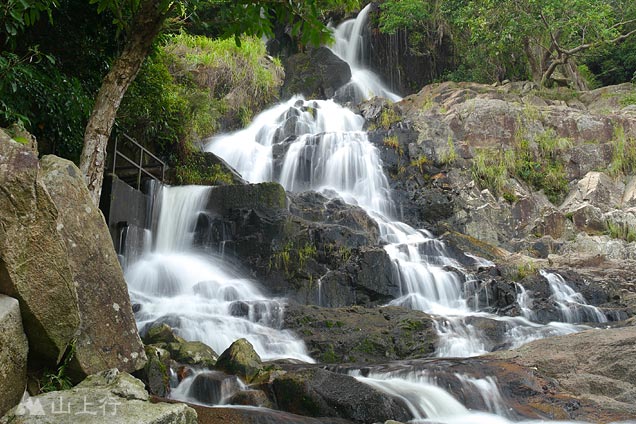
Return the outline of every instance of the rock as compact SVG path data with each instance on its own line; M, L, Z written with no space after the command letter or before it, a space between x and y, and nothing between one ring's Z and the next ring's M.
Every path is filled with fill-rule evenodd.
M197 423L196 411L184 404L172 403L152 403L148 401L149 397L142 382L126 373L120 373L114 369L89 377L72 389L64 391L52 392L29 398L13 409L0 420L1 424L101 424L105 422L116 424L166 424L170 423L191 424Z
M272 408L272 404L263 390L241 390L230 398L227 403L231 405L239 405Z
M0 292L19 300L25 332L29 341L29 362L35 366L54 369L79 329L80 323L79 309L76 290L66 245L58 229L63 220L41 179L38 160L30 149L14 141L4 139L0 145ZM107 233L104 242L111 242Z
M636 395L636 327L631 326L621 328L585 331L580 333L556 337L535 341L509 352L501 351L489 356L508 360L532 369L557 381L561 389L572 394L583 401L591 402L597 406L599 413L606 412L625 414L623 419L636 417L636 406L633 401ZM599 421L589 416L589 421Z
M248 340L241 338L232 343L221 355L217 360L215 368L244 378L247 383L252 382L263 370L263 366L260 357L255 351L252 345Z
M217 362L218 355L212 348L201 342L197 341L186 341L182 342L174 342L165 344L161 343L156 346L166 349L170 354L172 359L180 364L190 365L205 368L212 368Z
M246 184L245 180L223 159L210 152L195 151L189 152L176 168L169 168L166 178L167 183L173 185L186 185L190 184L205 185L213 185Z
M207 371L194 375L192 383L188 392L188 396L193 398L200 402L210 405L215 405L225 403L236 393L241 389L241 385L237 377L233 375L228 375L222 372L216 371Z
M200 423L205 424L223 423L242 424L351 424L351 421L337 418L331 418L323 417L317 418L307 417L269 409L265 408L237 408L209 407L193 404L192 406L197 412Z
M591 235L598 235L602 234L606 231L607 227L603 214L600 208L587 203L584 203L575 209L571 209L567 214L571 219L577 229Z
M23 329L18 300L0 294L0 382L0 417L19 403L25 390L27 365L28 342Z
M80 316L80 325L75 344L75 355L70 365L70 374L76 382L88 375L112 368L117 368L123 371L132 372L143 367L146 360L144 349L138 334L125 279L110 237L107 225L100 210L94 206L80 170L70 161L50 155L41 159L41 177L59 213L57 231L66 244L68 261L77 293Z
M389 419L397 419L403 421L407 421L412 418L410 413L402 401L392 397L356 380L351 376L335 373L321 369L314 368L310 369L288 372L274 379L272 387L279 409L297 414L315 417L338 417L352 420L358 422L382 422Z
M303 94L306 98L321 99L329 99L335 94L336 90L348 82L351 77L351 71L348 64L342 60L326 47L319 47L307 53L298 53L288 58L285 63L285 80L281 90L283 99L296 94Z
M145 329L145 333L142 338L143 342L148 345L152 344L167 343L181 343L186 341L179 336L175 335L173 330L168 324L161 322L150 324L149 328Z
M267 182L265 183L216 187L210 191L206 210L214 211L221 214L233 209L255 209L259 210L268 209L286 209L287 202L285 190L279 183Z
M572 211L579 205L583 203L587 203L599 209L603 212L619 207L622 203L624 188L622 183L618 184L603 172L588 172L577 184L575 189L572 190L559 209L568 212Z
M136 376L146 383L146 387L150 394L166 398L170 392L170 355L168 351L155 346L145 346L145 350L147 361L143 368L136 373Z
M339 308L322 308L315 306L307 306L289 305L285 311L284 328L290 328L305 341L311 356L325 363L371 363L389 360L424 357L434 354L437 337L432 319L425 313L394 306L378 308L365 308L358 306Z

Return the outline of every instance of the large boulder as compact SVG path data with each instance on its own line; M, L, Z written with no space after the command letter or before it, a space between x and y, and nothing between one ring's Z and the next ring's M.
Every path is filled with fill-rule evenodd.
M230 374L237 375L245 379L248 383L255 379L263 370L261 359L254 349L252 345L248 340L241 338L232 343L221 355L216 362L216 369L224 371Z
M539 340L523 346L513 351L501 351L489 356L508 360L549 377L558 382L561 390L571 393L583 401L590 402L597 406L597 412L620 414L626 419L636 417L636 405L634 401L636 395L636 327L630 326L622 328L584 331L580 333Z
M316 368L302 370L288 372L275 378L272 384L272 388L279 409L301 415L316 417L338 417L366 423L383 422L389 419L395 419L406 422L413 417L401 399L395 398L357 380L350 376Z
M129 372L142 368L146 360L144 349L138 334L124 276L111 240L107 225L100 210L94 206L80 170L70 161L53 156L44 156L41 161L41 178L58 212L57 232L66 245L68 262L77 294L80 319L79 331L76 337L75 352L71 367L74 379L78 381L87 375L114 368Z
M151 403L143 383L126 373L121 373L113 369L89 377L72 389L66 391L52 392L29 398L14 408L0 420L0 424L101 424L106 422L114 424L127 424L131 423L144 424L197 424L197 413L185 404L171 403Z
M431 356L434 352L437 341L437 337L433 321L430 316L422 312L394 306L378 308L365 308L357 306L340 308L323 308L312 306L289 305L285 312L284 327L294 330L305 341L311 356L325 363L374 363L384 361Z
M38 158L29 148L6 137L0 137L0 292L19 300L23 323L29 342L29 360L33 365L54 368L79 330L80 322L79 308L73 272L69 264L67 247L59 229L62 224L58 210L41 178ZM104 240L109 241L107 231Z
M285 81L282 88L282 97L286 98L296 94L302 94L309 98L320 99L329 99L335 94L336 90L348 82L351 77L351 71L348 64L337 56L329 49L325 47L319 47L307 53L298 53L288 58L285 64Z
M25 390L27 365L28 343L23 330L18 300L0 294L0 382L0 416L19 403Z

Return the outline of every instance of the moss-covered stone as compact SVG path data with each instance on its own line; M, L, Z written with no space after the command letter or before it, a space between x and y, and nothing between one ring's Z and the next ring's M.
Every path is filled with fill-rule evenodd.
M154 346L145 346L145 352L148 360L143 369L138 372L137 376L144 382L149 393L155 395L162 397L166 397L170 392L170 355L167 350Z
M185 342L162 343L155 346L166 349L170 354L172 359L180 364L196 366L206 368L213 368L217 361L218 355L212 348L201 342L197 341L183 341Z
M148 345L152 344L167 343L182 343L186 341L184 339L174 334L173 329L165 323L161 323L159 324L151 326L143 337L143 342Z
M237 375L243 378L249 383L253 381L259 374L263 372L263 365L260 356L257 354L252 345L248 340L241 338L232 343L221 355L216 363L216 369L221 370L227 373Z

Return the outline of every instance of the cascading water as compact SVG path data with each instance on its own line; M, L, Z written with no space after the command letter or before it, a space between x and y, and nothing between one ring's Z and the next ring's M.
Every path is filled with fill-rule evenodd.
M470 304L467 286L473 285L471 277L462 271L462 266L447 253L445 245L425 230L418 230L393 219L396 211L390 196L390 188L375 147L369 141L363 129L364 119L332 101L307 101L301 97L295 97L260 114L249 127L236 133L210 139L207 149L222 157L250 182L278 181L289 191L317 190L329 197L338 196L348 202L362 207L377 221L386 252L392 259L403 295L391 303L425 311L438 317L436 321L440 342L437 353L441 356L468 356L483 353L493 349L470 320L487 319L503 322L507 337L504 345L514 347L533 339L579 331L581 327L563 323L539 324L529 321L530 313L525 317L502 317L477 311L476 305ZM436 422L508 422L508 418L471 413L445 391L421 377L378 375L360 379L380 389L406 398L415 417L420 420L431 419ZM336 44L333 48L338 55L350 63L354 76L346 90L353 88L361 99L376 94L396 100L400 98L382 86L376 76L362 68L360 56L363 49L360 44L362 29L369 11L367 6L355 20L345 22L335 30ZM489 396L493 413L504 414L494 380L468 380L464 383L478 387ZM465 256L479 266L492 266L488 262L470 255ZM530 312L530 299L522 297L526 309Z
M356 19L347 21L338 26L334 32L335 43L331 50L350 65L352 75L351 81L346 85L338 90L336 97L341 95L346 98L352 98L356 103L374 96L380 96L392 101L397 101L401 100L400 96L392 92L383 84L378 76L363 66L364 52L365 47L364 42L363 32L368 20L368 15L371 9L370 3L359 13Z
M590 323L594 322L599 323L608 322L607 317L597 308L588 304L582 294L577 292L568 285L561 275L554 273L550 273L542 270L540 273L549 283L553 296L555 302L559 307L562 317L562 321L570 323L581 323L585 322Z
M184 339L202 341L219 353L225 350L232 342L243 337L249 340L263 359L293 358L308 362L314 362L306 353L303 342L297 339L291 333L275 328L281 323L284 303L279 300L266 298L256 287L253 282L230 269L219 259L196 251L192 245L192 235L198 214L205 205L210 188L195 186L180 187L162 187L159 218L155 240L156 249L146 254L125 270L132 302L141 305L136 317L141 333L149 325L160 322L166 322Z

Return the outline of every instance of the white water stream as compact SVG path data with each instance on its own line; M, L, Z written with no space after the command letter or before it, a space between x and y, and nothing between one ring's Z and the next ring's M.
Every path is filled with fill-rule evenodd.
M141 305L141 310L135 315L142 334L147 326L156 322L166 322L184 339L202 341L220 354L233 342L240 338L248 339L263 359L293 358L304 361L313 362L306 352L304 344L289 332L276 329L281 324L284 302L279 299L270 299L263 295L252 280L243 277L223 263L221 259L196 251L192 246L192 236L198 215L206 203L210 187L188 186L184 187L164 187L161 192L160 209L154 251L147 253L125 270L132 302Z
M437 356L469 356L484 353L493 349L470 319L487 319L502 322L506 329L505 336L508 345L514 347L538 338L579 331L580 313L570 320L564 309L565 323L536 324L532 322L531 297L522 290L519 298L523 303L523 317L509 318L481 312L470 302L466 287L472 279L462 271L461 265L448 254L444 243L425 230L416 229L394 219L396 212L378 153L363 130L364 119L330 100L307 100L295 97L262 113L245 130L212 138L206 149L222 157L250 182L278 181L289 191L316 190L360 206L377 221L386 251L392 260L402 291L402 296L390 303L428 312L435 316L440 341ZM200 256L191 251L191 234L198 211L205 201L205 188L190 187L175 189L165 187L155 251L148 254L128 269L127 274L132 300L143 305L137 316L140 328L158 320L165 320L186 339L201 340L219 352L239 337L247 337L264 359L287 357L310 361L301 342L288 333L276 329L283 303L265 297L252 282L225 268L221 261ZM380 374L357 378L381 390L405 399L417 422L460 423L510 423L494 379L474 379L463 377L462 383L480 388L490 413L471 412L428 377L415 373L397 375ZM351 65L353 77L346 90L353 90L360 99L380 94L394 101L401 99L383 86L378 77L361 66L361 33L369 10L367 6L356 19L344 23L335 30L336 44L332 50ZM579 311L587 305L559 283L554 283L555 300L566 309L575 304ZM477 263L488 264L484 260L467 255ZM236 312L249 308L248 314Z

